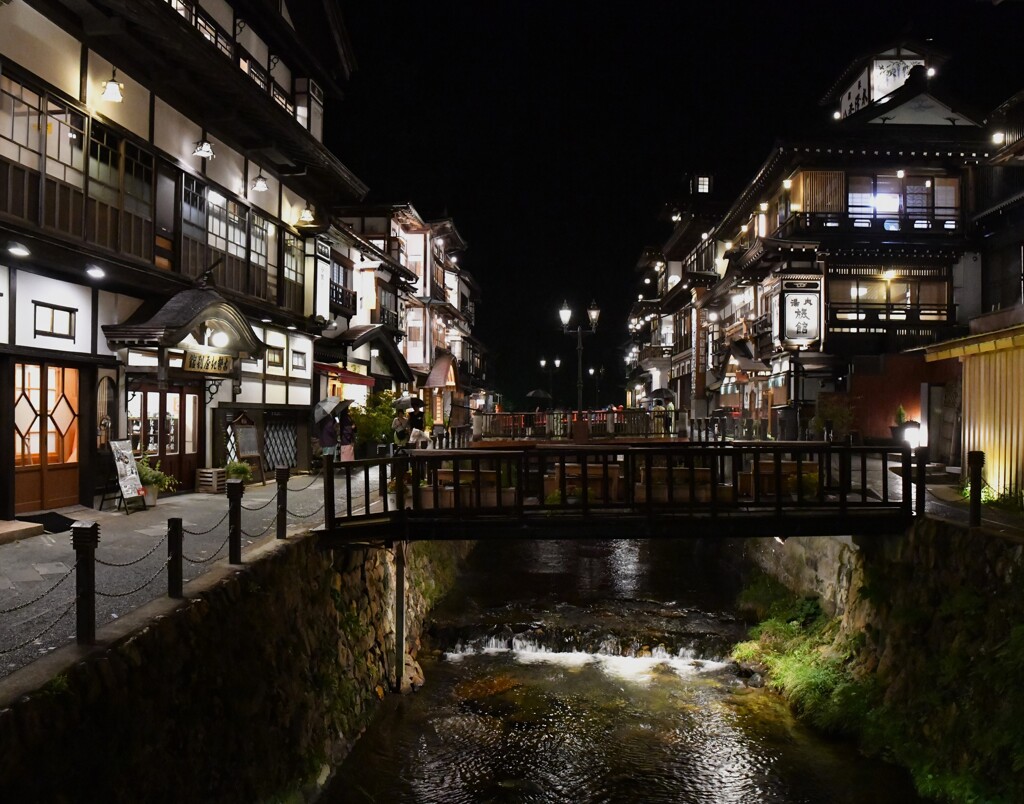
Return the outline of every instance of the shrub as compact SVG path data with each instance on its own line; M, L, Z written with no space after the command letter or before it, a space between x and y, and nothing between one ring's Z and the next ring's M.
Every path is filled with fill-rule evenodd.
M392 391L383 391L369 396L365 406L353 405L349 407L349 413L355 425L356 431L356 441L357 445L386 443L391 440L391 423L396 415L393 407L394 395Z
M140 483L144 486L154 486L161 491L171 492L177 489L178 482L176 478L161 471L159 460L154 465L150 465L148 456L144 455L136 460Z
M243 461L234 460L228 462L225 466L226 476L231 479L240 479L246 482L251 482L253 479L253 474L251 466L247 463Z

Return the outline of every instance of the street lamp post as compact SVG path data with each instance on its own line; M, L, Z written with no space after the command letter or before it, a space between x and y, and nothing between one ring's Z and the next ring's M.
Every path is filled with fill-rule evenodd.
M600 383L604 373L604 368L603 366L598 369L591 367L588 370L590 376L594 378L595 384L595 393L594 404L595 409L600 409Z
M600 310L593 301L587 311L590 326L590 330L585 330L582 324L578 325L574 330L568 326L572 317L572 310L565 301L559 311L559 315L564 333L576 335L577 343L577 407L578 415L582 417L583 403L582 337L595 333L600 314Z
M543 357L539 359L539 363L541 370L548 374L549 384L549 402L553 405L553 375L558 369L560 367L561 361L559 357L554 357L552 368L547 368L547 360Z

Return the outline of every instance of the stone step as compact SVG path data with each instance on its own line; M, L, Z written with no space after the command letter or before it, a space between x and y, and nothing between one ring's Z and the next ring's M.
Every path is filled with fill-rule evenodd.
M25 538L41 534L45 531L41 523L24 522L15 520L7 521L0 520L0 544L10 543Z

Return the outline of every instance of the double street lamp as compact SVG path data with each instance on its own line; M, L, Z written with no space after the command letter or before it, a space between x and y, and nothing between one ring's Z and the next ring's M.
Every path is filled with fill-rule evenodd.
M539 359L539 363L541 370L548 374L549 384L549 403L553 404L553 375L558 369L560 367L561 361L559 357L554 358L552 367L548 369L547 365L548 361L543 357Z
M595 409L600 409L600 383L604 373L604 368L603 366L598 369L591 367L588 370L590 376L594 378L595 384Z
M587 310L590 326L590 330L585 330L582 324L578 325L574 329L569 326L572 316L572 311L566 300L559 311L559 315L564 333L569 334L575 334L577 339L577 409L582 415L583 405L583 378L582 355L582 336L595 333L599 317L601 312L594 301Z

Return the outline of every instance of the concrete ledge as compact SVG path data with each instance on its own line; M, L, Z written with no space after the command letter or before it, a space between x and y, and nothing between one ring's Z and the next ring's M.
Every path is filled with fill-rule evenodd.
M8 543L43 533L44 529L43 525L39 523L25 522L13 520L11 521L0 521L0 544Z

